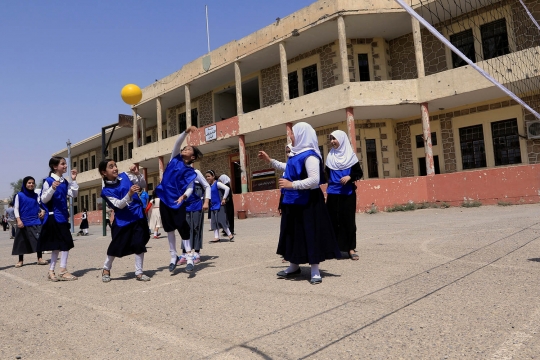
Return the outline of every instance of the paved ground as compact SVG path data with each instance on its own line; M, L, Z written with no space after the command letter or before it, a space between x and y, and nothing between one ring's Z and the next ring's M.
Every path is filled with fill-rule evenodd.
M0 359L47 359L305 359L538 359L540 352L540 288L538 284L540 269L540 205L506 206L468 209L420 210L407 213L383 213L357 216L360 261L328 261L321 264L323 284L315 286L309 285L309 267L303 268L303 277L297 280L278 280L274 274L285 266L275 252L279 218L237 220L237 235L235 243L208 244L212 233L205 230L204 260L191 275L180 268L172 275L167 268L169 256L166 239L151 240L145 260L146 273L153 279L148 283L134 281L134 257L117 259L113 266L111 283L101 283L100 274L108 242L97 227L90 228L92 236L76 238L75 247L70 253L69 269L80 278L74 282L53 283L46 280L47 266L37 266L33 255L26 258L27 265L14 269L16 257L10 255L12 243L7 232L0 232Z

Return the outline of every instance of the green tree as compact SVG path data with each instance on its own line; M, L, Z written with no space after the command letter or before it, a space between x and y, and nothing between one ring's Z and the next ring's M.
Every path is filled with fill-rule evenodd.
M10 203L12 201L17 193L21 191L23 180L22 178L14 182L11 182L10 184L11 188L12 186L13 192L9 199Z

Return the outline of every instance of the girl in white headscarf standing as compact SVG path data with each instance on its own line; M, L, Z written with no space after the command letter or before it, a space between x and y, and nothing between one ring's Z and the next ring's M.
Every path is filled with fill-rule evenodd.
M227 218L227 220L229 224L229 229L232 234L235 235L234 218L234 211L233 192L231 186L231 181L229 177L225 174L222 174L218 179L218 181L229 187L230 190L225 204L225 210Z
M359 257L356 253L356 226L355 222L356 204L356 186L354 182L358 181L363 175L358 159L350 144L349 140L346 133L340 130L337 130L331 133L330 138L331 149L327 157L325 170L328 178L327 197L326 205L331 219L335 235L341 251L348 253L349 258L358 261Z
M291 154L286 164L273 160L263 151L259 151L259 158L270 162L273 167L284 172L283 176L279 181L279 186L283 193L281 225L277 254L281 255L291 264L288 268L277 273L277 277L288 279L301 274L300 264L310 263L311 267L311 284L318 284L322 282L319 266L320 262L327 259L340 258L340 251L335 237L330 218L324 202L324 197L319 185L324 182L324 171L315 130L307 123L301 122L293 126L292 145Z

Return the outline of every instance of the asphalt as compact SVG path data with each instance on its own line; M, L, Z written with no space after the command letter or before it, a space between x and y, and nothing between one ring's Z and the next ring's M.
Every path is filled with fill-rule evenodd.
M68 269L80 279L76 281L52 283L46 279L48 266L35 265L35 255L26 255L24 267L14 268L17 258L11 255L12 242L8 232L0 231L0 359L398 359L534 359L540 357L540 290L538 284L540 269L540 204L502 207L429 209L400 213L357 214L359 261L335 260L322 263L323 284L309 285L309 266L303 267L302 276L294 280L278 280L275 274L286 266L275 253L279 229L279 218L256 218L236 221L236 242L208 243L213 237L206 224L202 261L191 274L179 266L173 274L168 271L169 254L166 236L150 240L143 268L152 281L145 283L134 280L134 256L115 260L110 283L101 283L101 271L109 241L98 227L90 227L90 237L75 237L75 247L70 253Z

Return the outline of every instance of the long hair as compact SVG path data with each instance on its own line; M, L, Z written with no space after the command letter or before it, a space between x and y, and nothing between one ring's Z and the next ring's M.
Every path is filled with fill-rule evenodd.
M54 166L58 166L62 159L63 161L64 159L65 158L58 156L53 156L49 161L49 165L50 171L48 176L50 176L55 172L54 167Z

